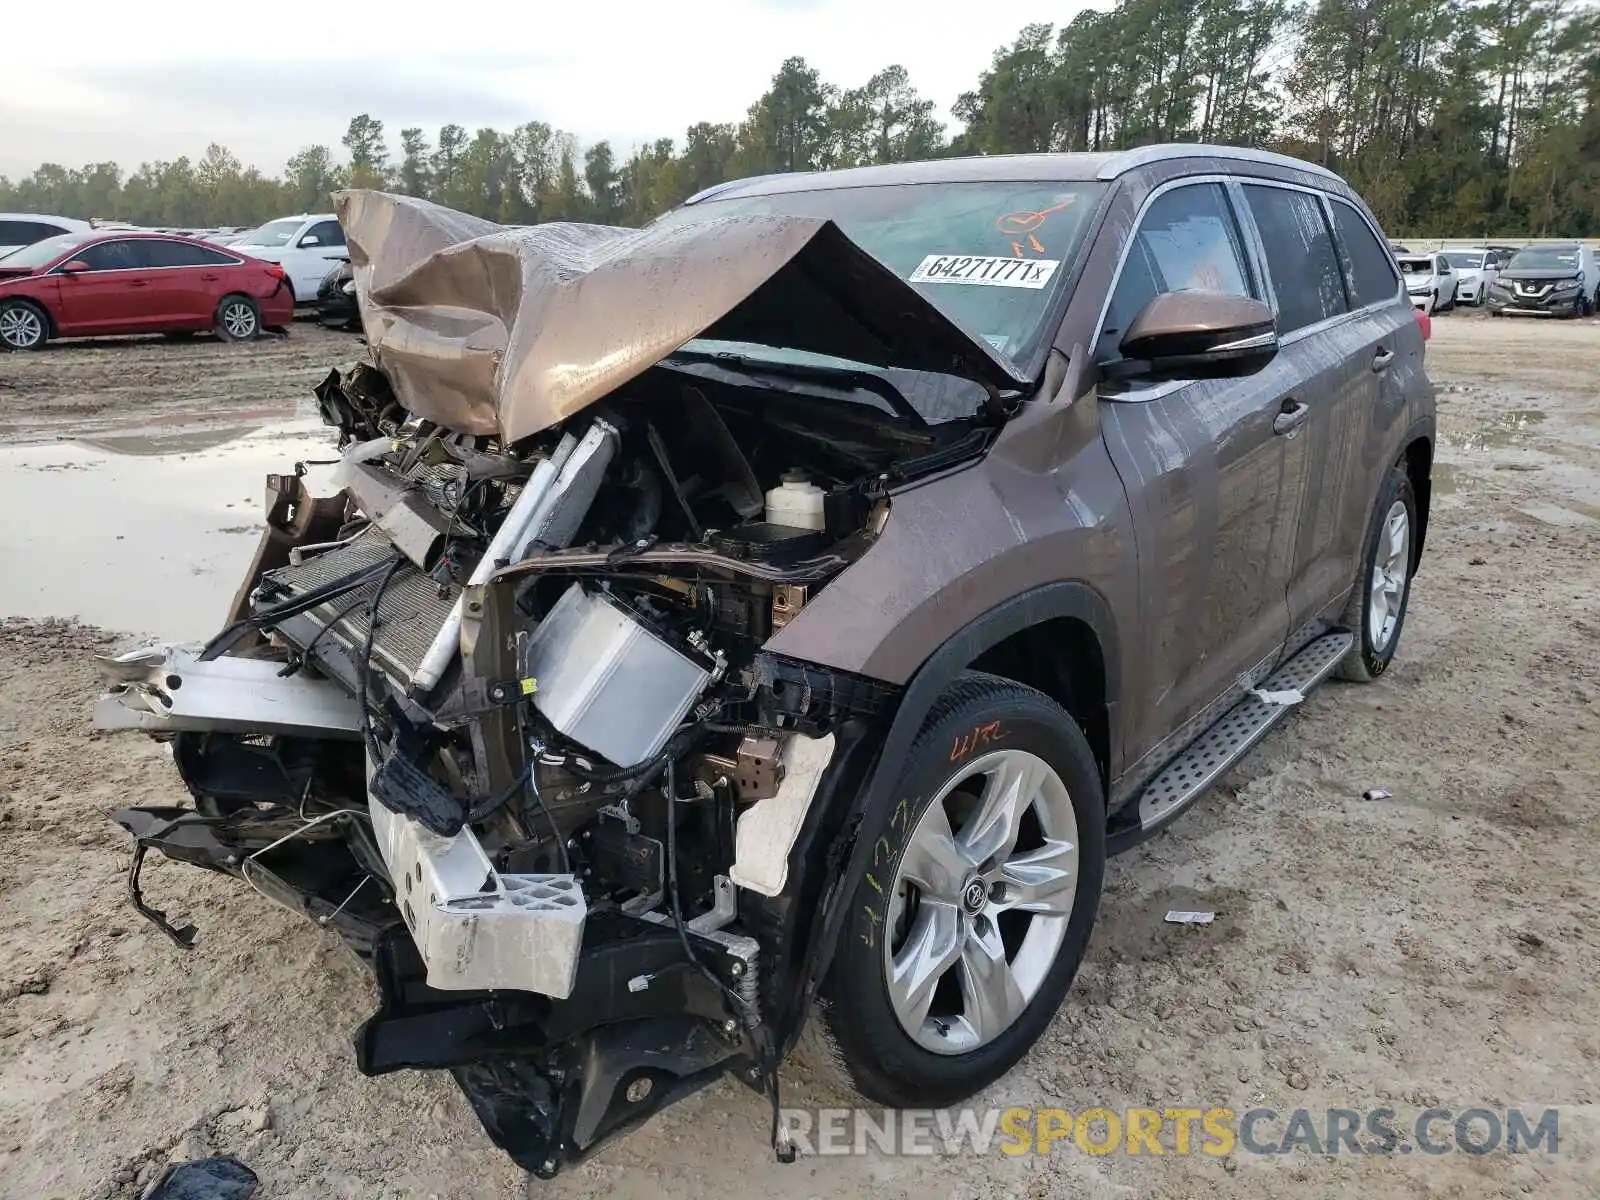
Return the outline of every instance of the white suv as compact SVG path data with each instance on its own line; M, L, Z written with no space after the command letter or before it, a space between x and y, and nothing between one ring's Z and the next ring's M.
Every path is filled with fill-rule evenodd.
M51 215L23 213L0 213L0 257L33 243L65 233L92 233L92 226L88 221Z
M274 220L229 243L231 248L256 259L279 264L286 270L298 306L315 302L318 287L334 263L347 257L346 237L334 213L320 214L302 214Z

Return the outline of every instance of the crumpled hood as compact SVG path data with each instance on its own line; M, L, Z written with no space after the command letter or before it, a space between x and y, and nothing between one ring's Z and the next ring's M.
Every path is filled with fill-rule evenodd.
M337 195L369 346L405 408L455 431L517 441L567 419L699 336L804 349L880 366L949 373L1001 390L1025 389L1030 382L983 341L969 335L827 220L780 216L735 216L635 229L568 223L509 228L418 199L368 190L349 190Z

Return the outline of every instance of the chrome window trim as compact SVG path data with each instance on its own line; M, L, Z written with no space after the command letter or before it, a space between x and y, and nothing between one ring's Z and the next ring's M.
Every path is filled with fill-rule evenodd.
M134 271L198 270L209 267L218 269L244 265L244 259L236 256L221 247L201 246L199 248L223 255L231 261L224 263L208 263L167 266L134 267L95 269L88 272L74 272L69 274L84 274L106 275ZM190 245L194 244L171 238L151 237L124 238L94 243L95 246L112 245L117 243L162 242L168 244ZM62 269L63 263L49 270L46 275L67 275ZM74 261L70 256L64 261Z
M1210 173L1173 178L1150 190L1135 215L1130 234L1122 246L1112 279L1095 326L1091 347L1098 347L1110 306L1130 254L1134 238L1154 201L1177 187L1220 182L1226 189L1244 243L1252 285L1273 309L1275 321L1281 316L1268 265L1265 249L1243 189L1245 183L1307 193L1319 200L1339 260L1347 307L1353 297L1353 282L1338 251L1339 241L1331 206L1336 202L1351 210L1386 250L1390 244L1367 215L1349 200L1314 187L1251 175ZM1279 348L1289 346L1348 321L1359 319L1400 301L1411 304L1397 265L1390 263L1396 290L1391 297L1358 307L1348 307L1345 311L1278 337ZM1101 391L1101 399L1122 403L1146 402L1164 397L1196 381L1182 380L1142 385L1130 381L1125 386L1130 390L1109 394ZM1276 154L1264 159L1239 155L1217 155L1252 161L1264 161L1304 167L1338 180L1333 173Z
M1250 239L1256 234L1252 222L1248 227L1239 210L1241 200L1229 187L1234 176L1212 173L1179 177L1160 184L1146 196L1135 216L1130 233L1120 249L1116 267L1094 328L1090 351L1098 348L1110 307L1128 260L1135 237L1154 202L1169 192L1188 186L1221 184L1241 239L1245 272L1254 298L1263 298L1272 303L1271 297L1254 294L1270 290L1270 282L1263 277ZM1101 398L1121 403L1150 401L1168 394L1194 381L1169 381L1144 385L1130 380L1126 385L1129 390L1112 394L1101 393Z

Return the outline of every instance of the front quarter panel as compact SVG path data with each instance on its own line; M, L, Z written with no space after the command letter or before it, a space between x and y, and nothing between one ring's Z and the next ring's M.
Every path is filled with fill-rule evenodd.
M969 467L892 494L890 519L871 550L831 583L767 644L774 652L903 685L956 632L1009 599L1048 583L1079 580L1101 593L1112 613L1131 611L1135 571L1131 526L1124 492L1100 437L1096 403L1091 395L1072 403L1034 401L1006 430L986 458Z

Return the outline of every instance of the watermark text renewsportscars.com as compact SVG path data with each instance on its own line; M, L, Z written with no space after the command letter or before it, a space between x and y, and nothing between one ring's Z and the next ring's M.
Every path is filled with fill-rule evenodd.
M850 1108L784 1109L779 1120L800 1153L815 1155L1020 1155L1068 1152L1099 1156L1286 1154L1299 1150L1318 1155L1420 1155L1559 1152L1559 1109L1551 1108L1432 1107L1403 1114L1391 1108L1275 1109L1175 1106L1158 1108L1038 1108L907 1110Z

